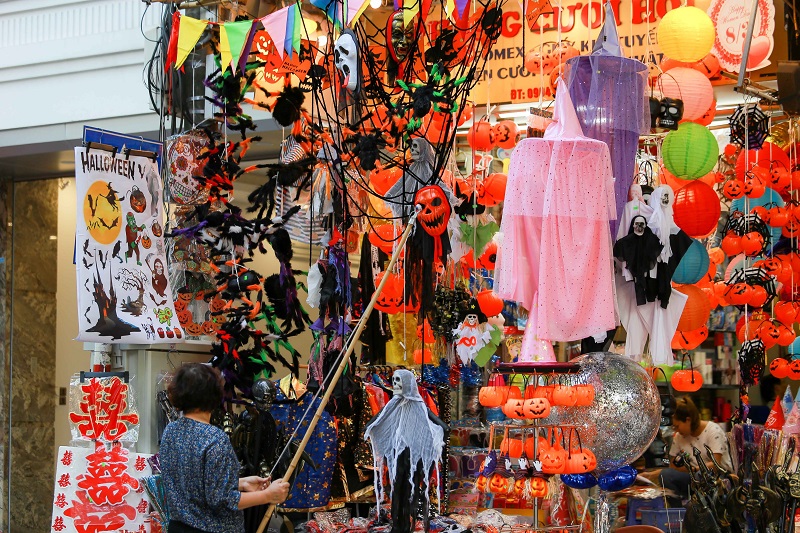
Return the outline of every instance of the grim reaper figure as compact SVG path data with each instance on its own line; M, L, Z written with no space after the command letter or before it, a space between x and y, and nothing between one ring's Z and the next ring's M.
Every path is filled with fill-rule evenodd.
M445 435L449 432L448 426L432 413L425 403L418 390L414 373L404 369L394 371L392 382L394 395L384 408L368 424L365 433L365 439L369 439L373 452L376 473L375 480L378 503L383 500L384 492L380 473L387 465L391 487L391 501L392 533L409 533L414 530L414 519L421 510L427 520L429 503L428 492L428 482L434 470L438 473L437 461L441 458Z

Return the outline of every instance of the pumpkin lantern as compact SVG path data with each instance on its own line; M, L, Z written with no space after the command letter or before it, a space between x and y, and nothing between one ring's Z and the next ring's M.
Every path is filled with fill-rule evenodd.
M540 474L537 474L528 479L528 489L531 497L536 498L543 498L547 497L548 493L548 483L547 478Z
M681 369L674 372L671 378L671 384L675 390L683 392L696 392L702 386L703 382L701 374L693 368L691 357L688 358L690 367L688 370L683 368L683 364L687 358L687 354L683 354Z
M539 419L549 417L551 410L551 406L549 401L545 398L530 398L524 400L523 407L524 418L529 419Z
M729 257L733 257L742 253L742 241L741 237L733 232L728 232L728 234L723 238L720 246L723 252Z
M578 399L576 390L573 386L569 385L555 384L553 392L553 396L554 406L574 407L577 403Z
M595 390L593 385L589 384L582 384L574 387L576 392L576 396L577 400L575 406L588 406L592 404L594 400L595 396Z
M499 407L504 404L507 398L508 389L505 385L503 378L500 374L494 374L489 379L487 386L481 387L479 391L479 402L483 407L490 408Z
M504 307L504 301L490 289L481 290L477 295L476 299L481 310L486 316L494 316L500 314Z
M580 436L576 429L572 428L570 432L570 436L568 450L568 455L564 473L569 474L580 474L587 473L595 469L597 465L596 455L587 448L584 448L580 440ZM572 437L574 434L577 438L578 444L577 448L573 448Z
M771 361L769 367L770 374L774 377L781 379L785 378L789 375L790 367L789 369L790 362L786 359L781 357L777 357Z
M726 198L731 199L736 199L740 198L744 196L743 183L736 179L729 179L723 186L723 194Z
M559 474L563 473L566 466L567 452L563 447L556 442L554 445L540 452L538 458L541 464L541 471L546 474Z
M500 449L501 453L507 455L512 458L520 458L523 452L523 443L521 439L511 438L506 435L501 443Z
M800 380L800 359L793 359L789 365L788 377L792 380Z
M502 408L503 413L509 418L514 419L525 419L524 406L524 400L520 398L513 398L506 401Z
M518 129L516 124L510 120L505 120L497 123L493 129L495 143L497 147L508 150L512 149L516 146L517 142Z
M467 135L467 141L470 147L475 151L488 151L493 148L495 140L495 134L492 126L487 120L483 119L473 124Z
M478 203L487 207L491 207L504 200L507 182L507 175L500 173L492 173L487 176L479 188Z

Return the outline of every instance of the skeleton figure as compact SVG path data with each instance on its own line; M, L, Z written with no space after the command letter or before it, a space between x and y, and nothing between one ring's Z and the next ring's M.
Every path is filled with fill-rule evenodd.
M679 123L682 118L683 114L684 105L682 101L678 99L667 98L663 98L660 103L659 127L671 130L677 130Z
M342 76L342 87L353 93L357 92L360 87L360 74L359 70L360 60L356 36L350 29L345 29L339 38L335 41L334 48L334 62L335 66Z

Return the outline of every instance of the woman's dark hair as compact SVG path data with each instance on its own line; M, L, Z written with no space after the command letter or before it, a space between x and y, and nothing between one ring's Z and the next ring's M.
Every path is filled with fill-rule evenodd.
M690 426L693 433L700 427L700 414L698 409L690 397L685 396L678 399L673 416L673 419L680 421L690 420Z
M167 390L171 402L176 409L189 413L196 411L210 412L217 408L221 405L224 391L221 375L217 369L200 363L189 363L181 366L175 374Z

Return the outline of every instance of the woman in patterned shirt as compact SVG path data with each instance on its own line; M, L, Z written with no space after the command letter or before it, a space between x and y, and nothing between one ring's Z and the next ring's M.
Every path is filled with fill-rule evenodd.
M163 434L159 455L170 519L168 529L170 533L241 533L245 530L242 509L255 506L286 501L290 485L282 480L273 481L256 476L238 478L240 465L227 435L220 429L210 424L211 411L222 403L223 391L222 378L217 370L209 366L195 363L181 366L168 389L170 399L174 406L183 412L183 417L169 424Z

